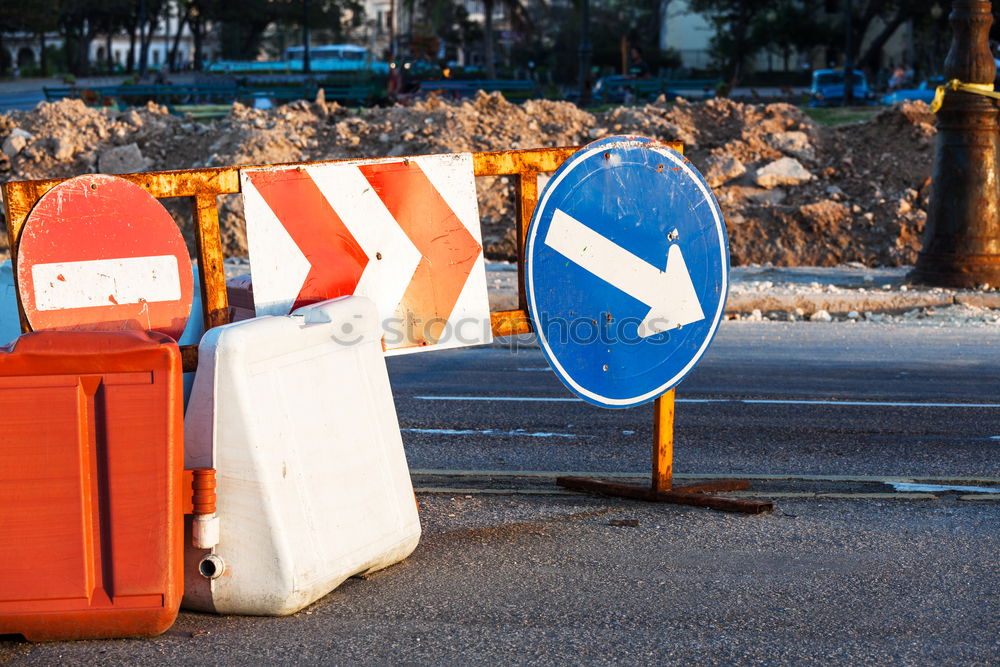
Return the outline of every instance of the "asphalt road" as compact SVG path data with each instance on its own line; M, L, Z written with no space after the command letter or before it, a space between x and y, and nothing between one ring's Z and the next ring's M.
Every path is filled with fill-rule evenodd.
M574 401L466 400L473 397L570 398L533 348L465 350L391 359L390 368L409 459L420 486L482 485L481 492L420 493L424 538L408 561L363 579L355 579L300 613L281 619L226 617L184 613L161 638L34 645L0 641L0 659L16 664L99 663L568 664L991 664L1000 660L1000 504L983 492L896 493L878 477L961 479L982 487L999 487L1000 395L1000 331L994 328L745 322L724 324L714 346L678 394L677 471L691 474L742 473L772 477L755 493L786 491L773 514L750 516L577 495L552 495L549 479L482 475L474 470L646 472L650 409L602 410Z
M777 474L1000 477L1000 332L997 328L931 327L916 325L725 322L707 354L677 391L675 471L688 474L759 473ZM621 410L602 409L574 399L549 369L539 349L529 346L516 352L497 347L390 359L389 366L412 469L526 470L648 472L652 421L652 406Z

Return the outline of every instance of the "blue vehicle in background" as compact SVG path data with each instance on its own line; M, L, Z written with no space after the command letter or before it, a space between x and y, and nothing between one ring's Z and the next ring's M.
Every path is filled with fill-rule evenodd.
M882 97L882 104L890 105L907 100L918 100L929 104L932 100L935 94L937 87L943 85L945 82L944 76L931 77L924 81L916 89L902 89L891 92Z
M313 73L363 73L378 76L388 76L390 67L388 63L375 60L368 50L364 47L348 44L332 44L310 46L310 68ZM301 73L304 68L304 46L287 47L284 60L254 61L232 61L222 60L212 63L207 69L211 72L239 74L291 73Z
M845 81L845 74L843 70L837 69L822 69L813 71L809 105L817 107L830 106L840 106L844 104ZM868 85L864 73L858 70L853 70L851 80L853 99L853 105L867 105L876 103L875 97Z

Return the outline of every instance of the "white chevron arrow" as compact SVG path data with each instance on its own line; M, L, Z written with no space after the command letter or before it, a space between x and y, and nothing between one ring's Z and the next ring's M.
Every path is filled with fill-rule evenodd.
M642 338L702 320L705 316L679 246L675 244L669 246L665 269L661 270L629 252L561 210L557 208L543 243L594 275L650 307L637 332Z

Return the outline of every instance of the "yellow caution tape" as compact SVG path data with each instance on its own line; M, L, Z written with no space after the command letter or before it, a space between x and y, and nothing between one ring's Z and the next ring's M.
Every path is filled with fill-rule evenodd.
M1000 93L994 91L994 87L993 83L983 84L964 83L957 79L953 79L938 87L937 86L934 97L930 105L930 110L935 113L939 110L943 102L946 91L958 91L982 95L996 99L1000 99Z

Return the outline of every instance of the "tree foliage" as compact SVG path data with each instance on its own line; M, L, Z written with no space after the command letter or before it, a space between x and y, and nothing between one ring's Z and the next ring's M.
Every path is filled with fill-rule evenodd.
M300 43L301 26L308 22L315 41L345 41L364 20L363 0L0 0L0 37L13 33L35 35L44 48L45 36L59 30L63 38L64 67L78 75L94 72L95 65L111 67L110 57L97 64L88 61L92 41L103 38L110 48L112 35L127 35L132 42L126 69L145 69L151 38L172 16L169 61L175 67L182 29L190 30L195 44L195 66L200 69L209 30L218 31L222 58L251 59L261 54L264 37L277 31L287 42ZM947 24L948 0L851 0L851 15L846 15L847 0L687 0L688 10L704 15L714 30L710 48L721 76L741 80L751 71L755 56L765 51L777 55L787 70L806 54L824 62L840 63L849 55L857 66L873 71L887 64L883 55L887 42L906 24L912 25L914 65L932 68L939 64L950 40ZM400 45L427 59L436 59L443 50L449 58L456 47L482 49L489 78L502 64L506 75L531 71L551 81L570 82L579 78L580 12L582 0L482 0L486 21L471 21L464 0L397 0L396 8L415 19L399 32L410 35L412 43ZM623 47L639 46L652 73L678 64L676 54L659 50L659 35L670 0L590 0L592 66L603 73L621 71ZM849 19L854 36L851 54L845 53L844 32Z
M795 53L806 53L817 49L822 50L826 63L842 63L848 54L857 67L874 72L884 64L883 52L889 40L909 21L915 26L915 36L922 36L922 40L913 40L918 51L929 41L939 41L931 29L920 32L916 29L930 22L935 24L934 30L941 29L941 21L931 19L934 3L928 0L852 0L848 18L846 0L689 0L690 9L708 17L715 31L712 40L712 52L724 76L739 79L745 74L753 57L764 50L782 54L787 63ZM848 19L852 30L851 53L847 53L846 31ZM946 0L938 0L945 6L949 5Z

